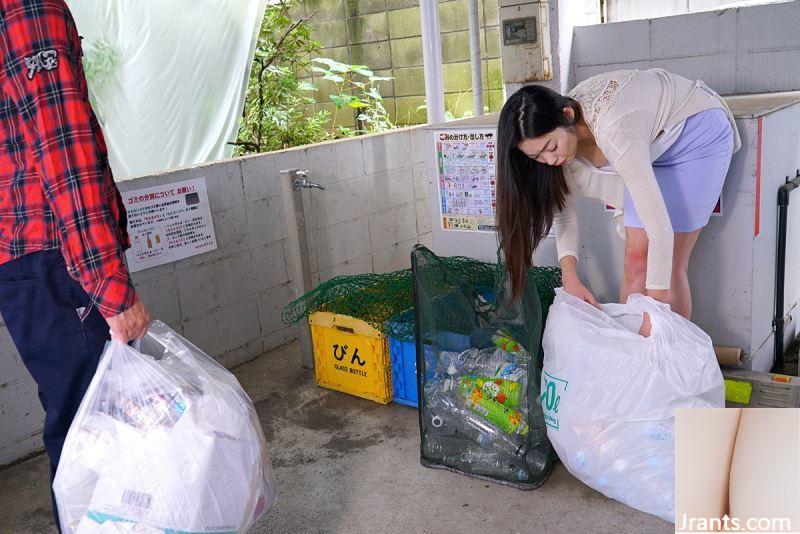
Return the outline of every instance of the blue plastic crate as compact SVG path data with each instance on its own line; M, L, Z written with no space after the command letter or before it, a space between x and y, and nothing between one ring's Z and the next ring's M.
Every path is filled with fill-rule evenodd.
M418 392L416 346L415 342L403 341L389 336L389 346L392 369L392 385L394 402L416 408L418 407ZM469 336L442 332L436 336L436 341L443 350L462 351L469 347ZM428 375L427 379L432 379L436 369L436 351L432 345L425 345L425 353Z

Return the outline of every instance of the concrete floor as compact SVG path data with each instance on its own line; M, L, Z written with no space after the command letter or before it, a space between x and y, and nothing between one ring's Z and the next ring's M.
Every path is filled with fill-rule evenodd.
M582 532L601 533L673 533L674 526L656 517L644 514L607 498L573 478L559 462L545 485L530 493L439 470L425 469L419 463L418 416L414 409L395 404L385 406L315 386L313 371L300 369L299 346L296 342L271 352L234 370L237 376L255 403L268 441L278 483L278 500L274 508L252 529L250 533L486 533ZM0 533L55 533L51 520L46 457L40 455L0 472Z

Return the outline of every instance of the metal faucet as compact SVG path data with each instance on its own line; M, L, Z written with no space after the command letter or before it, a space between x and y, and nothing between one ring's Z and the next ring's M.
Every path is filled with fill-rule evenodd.
M308 178L309 171L305 170L300 170L296 172L297 178L293 182L293 189L296 190L303 188L313 189L314 188L322 190L326 189L321 185L311 181Z

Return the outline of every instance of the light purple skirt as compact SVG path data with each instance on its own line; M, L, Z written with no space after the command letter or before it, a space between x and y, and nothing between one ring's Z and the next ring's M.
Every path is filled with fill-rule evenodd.
M732 156L734 138L731 125L724 110L717 107L688 117L682 132L676 140L653 164L653 170L664 200L674 232L690 232L706 226L719 199ZM629 227L644 228L628 191L625 187L624 208L624 224Z

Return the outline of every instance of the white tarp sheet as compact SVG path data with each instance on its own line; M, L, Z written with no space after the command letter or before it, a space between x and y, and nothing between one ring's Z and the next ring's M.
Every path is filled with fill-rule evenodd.
M93 107L103 128L109 151L110 163L116 179L120 180L230 157L233 147L227 143L236 139L254 49L267 0L172 0L168 2L147 0L67 0L83 42L84 62Z

